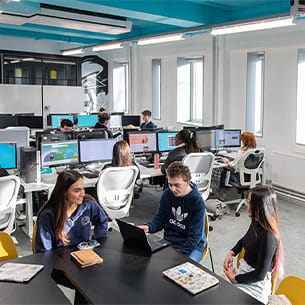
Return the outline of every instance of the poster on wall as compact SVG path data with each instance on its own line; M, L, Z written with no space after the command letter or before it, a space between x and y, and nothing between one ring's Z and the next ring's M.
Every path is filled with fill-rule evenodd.
M82 81L82 85L84 89L84 100L83 98L84 106L84 111L89 112L97 112L102 107L109 110L108 103L108 62L98 56L94 55L90 55L82 57L81 65Z

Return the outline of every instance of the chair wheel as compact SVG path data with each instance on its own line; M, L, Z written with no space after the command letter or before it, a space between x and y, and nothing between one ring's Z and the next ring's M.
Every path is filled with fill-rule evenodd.
M240 215L240 212L236 212L235 215L237 217L241 216Z

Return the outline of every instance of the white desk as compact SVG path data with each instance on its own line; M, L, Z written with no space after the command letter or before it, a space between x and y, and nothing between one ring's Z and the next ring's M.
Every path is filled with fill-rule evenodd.
M33 229L33 209L32 192L46 190L48 190L50 193L54 185L50 184L42 183L25 183L25 182L21 180L21 184L23 185L25 194L26 196L25 200L21 199L17 200L17 204L21 204L25 203L26 209L26 222L24 227L23 228L24 232L31 238L32 237Z

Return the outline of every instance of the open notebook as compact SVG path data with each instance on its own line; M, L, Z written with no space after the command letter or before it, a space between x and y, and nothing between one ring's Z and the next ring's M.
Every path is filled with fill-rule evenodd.
M164 275L185 289L192 294L196 294L218 284L219 282L217 278L198 267L190 262L186 262L186 263L176 266L165 271L162 271Z
M44 265L31 264L13 263L4 263L0 268L0 281L22 282L27 282L31 280L36 274L44 268Z

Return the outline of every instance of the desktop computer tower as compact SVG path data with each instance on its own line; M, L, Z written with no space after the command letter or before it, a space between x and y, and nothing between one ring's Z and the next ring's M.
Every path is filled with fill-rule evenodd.
M39 156L37 150L33 147L21 147L20 150L20 166L21 174L23 178L26 183L36 182L40 182L40 161Z

